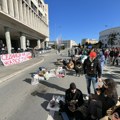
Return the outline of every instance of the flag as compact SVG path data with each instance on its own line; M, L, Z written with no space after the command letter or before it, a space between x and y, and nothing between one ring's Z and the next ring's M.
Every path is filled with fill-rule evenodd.
M62 41L62 37L60 36L58 39L58 45L61 46Z
M58 38L56 38L56 43L58 46Z

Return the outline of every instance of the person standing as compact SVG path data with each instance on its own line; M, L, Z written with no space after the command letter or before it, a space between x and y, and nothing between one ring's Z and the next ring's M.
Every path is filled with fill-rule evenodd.
M34 59L36 55L36 51L34 47L32 50L32 56Z
M115 61L117 66L118 66L118 62L119 52L117 48L116 48L114 52L114 53L113 66L115 63Z
M112 65L114 57L114 49L113 47L110 51L109 55L110 57L110 64Z
M103 53L105 57L105 64L108 64L109 58L109 50L107 48L104 53Z
M70 50L68 50L68 57L70 57Z
M75 48L75 55L77 55L77 48Z
M97 56L96 52L92 51L91 53L90 51L89 57L84 61L83 66L84 73L86 78L87 90L88 94L92 93L91 92L91 88L90 90L91 84L92 81L94 92L96 92L95 89L95 85L98 79L98 81L101 81L101 66L99 60L96 58Z
M101 74L103 74L104 67L105 61L105 57L102 51L100 51L99 56L100 54L100 58L99 58L101 66Z

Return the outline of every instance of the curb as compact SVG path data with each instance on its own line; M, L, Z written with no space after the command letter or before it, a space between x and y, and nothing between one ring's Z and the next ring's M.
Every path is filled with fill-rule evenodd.
M8 77L4 77L0 80L0 84L6 81L14 76L16 76L16 75L25 71L28 69L33 67L43 62L44 61L44 57L41 61L34 64L25 68L26 69L20 70L12 74L7 76Z

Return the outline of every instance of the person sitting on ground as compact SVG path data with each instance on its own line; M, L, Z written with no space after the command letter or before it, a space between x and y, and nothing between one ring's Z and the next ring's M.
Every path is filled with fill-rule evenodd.
M103 84L102 86L98 85L98 87L96 89L96 94L90 94L89 99L89 103L88 107L90 115L90 116L89 120L94 120L99 119L106 115L106 112L107 110L115 105L116 105L118 98L118 96L116 88L116 84L114 80L112 79L105 79L104 81L103 79Z
M64 67L68 65L67 64L69 63L69 60L67 59L63 59L63 65Z
M69 118L70 116L70 120L73 120L75 117L75 120L83 120L82 117L83 117L81 112L77 110L84 102L83 100L83 96L82 92L78 89L76 87L75 83L71 83L70 86L70 88L66 90L65 95L65 100L66 108L66 112L68 115Z
M77 77L78 74L80 76L82 73L82 63L80 61L76 61L74 69Z
M67 67L68 70L70 70L74 68L74 64L71 58L69 61L69 62L66 67Z

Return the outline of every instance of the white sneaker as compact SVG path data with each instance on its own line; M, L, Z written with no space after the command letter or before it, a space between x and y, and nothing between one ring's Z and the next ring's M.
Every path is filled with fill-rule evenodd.
M89 100L89 95L90 94L86 95L83 99L85 100Z
M89 96L86 96L85 99L88 100L89 100Z

